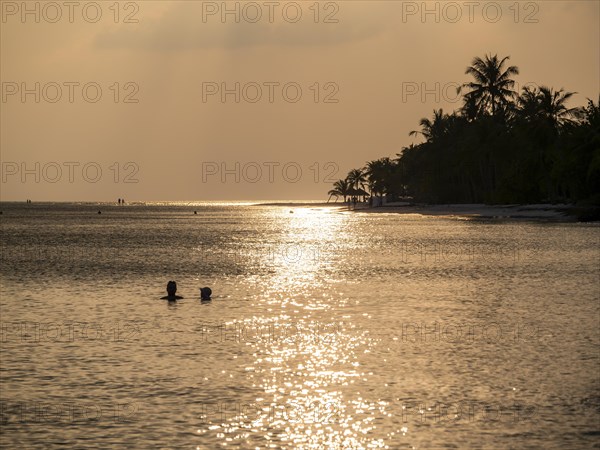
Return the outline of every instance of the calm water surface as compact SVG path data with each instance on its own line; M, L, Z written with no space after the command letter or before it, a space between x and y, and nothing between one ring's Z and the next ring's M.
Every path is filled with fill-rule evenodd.
M600 229L598 225L510 221L480 221L412 215L352 213L329 208L266 206L235 204L135 204L120 207L94 204L6 204L1 204L1 388L0 447L5 448L74 448L183 449L246 448L358 449L362 448L463 449L591 448L600 446ZM184 300L173 304L160 300L168 280L176 280ZM212 286L213 302L199 302L199 287Z

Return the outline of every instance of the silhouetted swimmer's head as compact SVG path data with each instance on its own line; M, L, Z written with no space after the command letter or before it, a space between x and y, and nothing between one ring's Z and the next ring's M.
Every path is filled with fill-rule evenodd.
M200 293L202 301L203 300L210 300L211 298L212 292L211 288L207 287L202 287L204 288L200 288Z
M173 296L175 295L177 290L177 286L175 281L170 281L167 283L167 287L166 289L169 296Z
M165 300L169 300L169 302L181 299L183 299L183 297L181 296L175 295L177 290L177 286L175 281L169 281L167 284L167 291L168 295L160 298Z

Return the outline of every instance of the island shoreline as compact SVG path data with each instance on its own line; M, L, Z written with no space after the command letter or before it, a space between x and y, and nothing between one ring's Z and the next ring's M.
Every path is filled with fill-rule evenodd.
M594 222L600 220L598 216L600 208L596 207L582 207L566 204L521 204L499 205L473 204L430 204L396 203L375 207L371 207L364 203L358 203L354 207L352 203L300 202L275 202L271 203L265 202L252 206L276 206L292 208L302 208L319 209L328 208L335 209L339 212L377 214L381 213L443 217L454 217L468 219L490 219L503 220L510 219L539 220L561 222Z

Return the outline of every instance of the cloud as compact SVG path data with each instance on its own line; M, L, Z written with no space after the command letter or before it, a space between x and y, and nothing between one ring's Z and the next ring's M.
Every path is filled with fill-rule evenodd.
M227 2L227 9L237 10L237 14L229 13L223 18L222 2L176 2L163 11L153 11L145 17L140 14L139 24L125 24L96 36L95 47L116 49L125 48L152 51L181 51L199 49L235 49L259 46L326 46L358 41L370 38L382 32L385 21L385 8L369 8L367 4L360 2L353 3L319 2L318 16L313 2L276 2L279 6L269 7L267 2ZM145 3L144 9L153 7ZM299 6L285 7L292 3Z

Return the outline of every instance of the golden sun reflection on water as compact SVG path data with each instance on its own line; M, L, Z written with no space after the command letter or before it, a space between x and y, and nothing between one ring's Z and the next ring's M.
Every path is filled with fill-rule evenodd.
M347 225L348 217L331 209L296 208L279 214L287 214L286 225L279 243L274 246L272 254L275 272L267 289L268 296L280 298L284 303L297 301L298 294L311 290L326 289L328 280L324 279L321 272L325 265L332 262L326 257L328 253L336 244L336 239L343 235L343 229ZM331 302L328 301L317 306L325 306Z
M351 324L344 323L343 317L334 314L346 300L335 293L331 284L322 273L323 268L335 263L328 255L328 245L334 245L343 234L349 216L330 210L317 210L305 208L297 208L292 211L276 212L280 216L287 215L282 239L273 252L273 265L275 269L263 297L255 301L271 314L257 315L236 325L251 331L247 344L253 354L255 364L245 369L251 385L261 393L254 401L241 407L231 420L211 424L210 429L218 432L223 444L243 441L256 447L253 436L261 435L266 448L388 448L383 439L371 437L376 425L376 417L386 416L386 402L362 397L356 385L367 386L370 373L358 363L359 355L369 351L375 343L366 331L360 332ZM322 291L322 295L303 296L309 288L312 293Z

